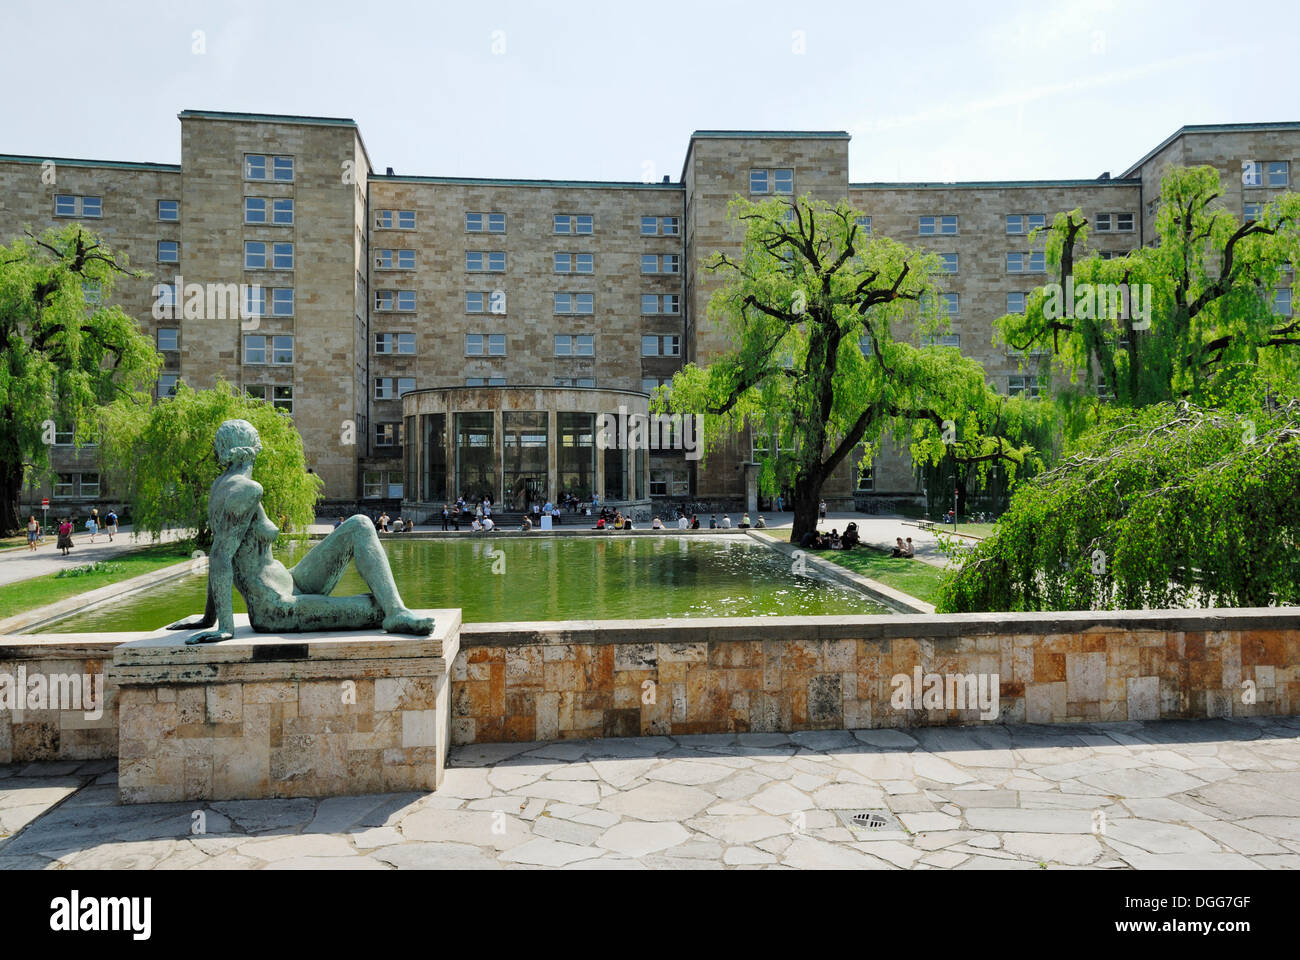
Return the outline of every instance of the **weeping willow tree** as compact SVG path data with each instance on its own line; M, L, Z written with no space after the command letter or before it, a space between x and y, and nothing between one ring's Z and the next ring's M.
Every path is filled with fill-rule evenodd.
M246 419L258 430L262 446L251 477L264 488L264 512L285 531L304 529L314 518L314 508L324 486L319 476L307 470L302 438L289 415L268 402L241 394L223 380L212 389L196 391L179 382L175 395L146 406L118 403L105 407L99 415L104 447L116 451L113 466L115 487L124 491L123 499L130 505L135 532L158 539L165 528L191 530L198 545L205 547L213 540L208 517L208 494L213 483L222 471L213 448L216 429L226 419Z
M1289 605L1300 602L1300 400L1272 394L1252 412L1233 412L1231 406L1243 407L1248 393L1216 409L1181 401L1156 404L1137 410L1112 410L1080 438L1074 453L1050 470L1020 485L992 537L982 542L942 587L938 607L941 612Z
M1054 281L1030 294L1023 314L1008 314L996 322L997 339L1022 355L1023 362L1055 373L1051 391L1062 412L1069 437L1095 422L1105 401L1131 407L1182 399L1204 404L1220 379L1238 363L1251 363L1294 380L1300 371L1300 323L1277 294L1293 285L1292 265L1300 262L1300 194L1283 192L1261 207L1256 218L1245 220L1224 206L1219 172L1211 166L1191 168L1172 167L1163 174L1155 225L1156 243L1111 260L1083 253L1093 226L1078 209L1056 215L1050 228L1038 231Z
M705 450L748 427L777 441L758 452L761 488L770 495L787 483L793 490L792 543L816 527L818 505L826 479L851 455L868 464L887 436L910 448L915 463L937 462L947 457L981 472L1001 463L1012 477L1033 451L1015 441L1027 412L1022 402L999 396L986 384L982 366L953 349L931 344L948 325L940 306L937 258L888 239L864 235L852 207L811 201L751 203L738 197L729 208L730 221L744 235L739 256L717 253L704 265L727 281L709 300L709 322L730 334L730 348L706 366L691 364L675 375L671 389L655 396L656 409L704 416Z

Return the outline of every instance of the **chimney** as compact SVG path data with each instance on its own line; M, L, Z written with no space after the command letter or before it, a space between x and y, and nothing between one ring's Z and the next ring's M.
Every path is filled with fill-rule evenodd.
M670 179L669 175L664 175L663 178L662 182L666 184L670 183Z
M386 168L387 176L394 176L394 168L390 166Z
M1106 171L1097 178L1100 181L1106 181L1111 179L1111 175L1109 171Z

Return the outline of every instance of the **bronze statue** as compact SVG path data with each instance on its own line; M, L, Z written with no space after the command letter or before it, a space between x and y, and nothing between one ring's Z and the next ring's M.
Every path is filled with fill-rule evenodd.
M363 515L353 515L312 548L291 570L272 557L272 547L280 533L262 507L263 488L251 478L254 460L262 448L256 428L245 420L234 419L223 422L215 434L217 461L226 468L210 488L209 521L214 536L209 563L206 613L169 625L168 629L204 629L186 640L187 645L231 639L234 630L232 586L243 596L253 630L260 632L297 632L383 628L386 632L426 635L433 631L433 619L418 617L403 605L372 521ZM353 596L329 596L352 560L372 593Z

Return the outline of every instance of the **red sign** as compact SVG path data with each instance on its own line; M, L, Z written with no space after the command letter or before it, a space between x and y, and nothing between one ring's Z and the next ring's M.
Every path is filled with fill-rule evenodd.
M42 498L42 508L48 508L49 504L49 498Z

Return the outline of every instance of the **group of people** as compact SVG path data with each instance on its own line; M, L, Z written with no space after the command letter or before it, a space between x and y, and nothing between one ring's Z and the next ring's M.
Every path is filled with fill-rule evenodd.
M91 513L84 522L83 527L90 535L89 543L95 543L98 535L102 532L107 533L111 543L118 531L119 517L112 508L101 518L98 508L92 508ZM60 550L65 557L74 546L73 535L75 528L72 517L66 516L59 520L56 526L57 536L56 549ZM26 526L28 550L33 553L43 539L42 524L31 514Z
M852 549L862 542L856 522L850 522L842 535L834 527L828 535L815 530L804 533L800 543L801 548L811 550L838 549L847 550Z
M399 517L391 519L385 511L381 511L380 517L372 518L377 532L394 533L413 532L416 525L414 518L405 518ZM334 524L334 528L338 529L344 521L343 517L339 515Z

